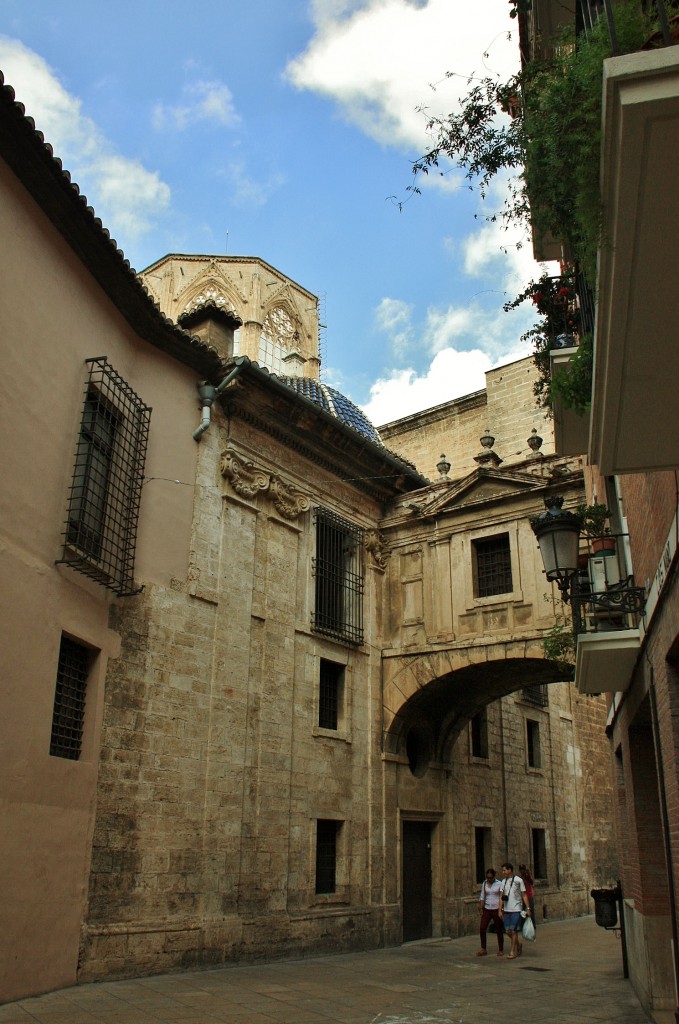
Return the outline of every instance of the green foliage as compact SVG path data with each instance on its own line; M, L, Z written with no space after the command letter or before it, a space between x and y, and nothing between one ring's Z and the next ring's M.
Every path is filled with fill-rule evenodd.
M610 511L606 505L601 503L587 504L582 503L576 508L576 514L580 516L583 522L582 533L591 538L598 538L603 537L609 532L607 524L610 518Z
M604 60L612 54L606 19L601 17L586 38L576 38L571 30L559 37L553 57L545 62L528 66L522 76L523 94L524 185L531 202L532 226L539 236L551 234L563 242L572 259L576 260L593 289L596 278L597 254L601 239L602 217L599 180L602 109L602 68ZM650 32L651 23L641 12L639 3L628 1L615 6L615 23L620 53L637 51Z
M571 359L568 367L560 368L551 378L549 392L550 405L555 398L559 398L563 406L573 410L579 415L583 415L590 409L591 399L593 368L593 348L592 335L588 333L581 337L577 350Z
M580 335L581 319L576 300L575 276L565 271L560 277L545 275L531 283L513 300L505 304L505 310L515 308L527 300L532 302L540 318L534 326L522 336L522 340L531 342L534 349L534 361L538 371L534 392L541 406L550 407L556 395L564 405L583 415L589 406L591 398L593 351L591 334ZM579 347L568 367L562 367L552 380L549 354L551 349L562 347L567 336L572 336L571 344L575 346L579 337Z
M563 672L564 680L572 680L574 675L577 641L571 626L565 623L556 623L543 638L542 642L545 658L555 662Z
M460 113L428 120L428 129L435 144L413 167L415 177L438 167L445 157L464 169L471 188L477 187L484 199L494 178L503 171L511 172L509 195L500 214L490 213L488 221L502 220L506 226L518 223L539 238L552 237L563 244L570 263L581 271L594 292L598 250L603 244L599 173L601 141L603 61L612 54L607 21L602 16L591 31L576 38L571 29L552 42L552 57L527 63L518 75L503 83L490 77L476 83L462 102ZM538 375L535 390L539 405L550 407L554 398L583 415L591 402L593 339L588 335L581 337L578 351L571 364L551 380L549 351L559 333L579 333L574 319L578 304L564 301L558 316L536 303L541 319L522 337L533 344ZM613 7L619 53L637 51L656 27L637 0L622 0ZM545 276L504 307L510 309L542 291L549 300L555 298L544 291L552 280ZM510 0L511 18L529 9L531 0ZM558 320L572 321L562 332L558 328ZM564 278L561 286L572 287L573 280Z
M465 170L467 179L485 195L493 178L503 170L516 172L515 183L500 218L530 227L540 236L552 235L566 244L570 259L581 267L593 288L602 221L599 184L602 99L602 62L612 54L606 19L601 18L589 33L576 39L572 30L553 41L553 57L528 63L517 76L502 84L490 76L475 85L462 102L460 113L428 120L428 128L435 144L413 167L415 175L437 168L444 156ZM623 0L613 8L620 53L637 50L650 33L652 24L636 0ZM512 14L525 7L525 0L512 0Z

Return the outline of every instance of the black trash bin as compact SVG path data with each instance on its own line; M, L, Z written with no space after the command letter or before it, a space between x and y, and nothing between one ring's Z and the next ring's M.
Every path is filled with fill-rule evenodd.
M617 903L620 895L618 889L593 889L590 894L594 901L595 905L595 920L597 925L606 928L612 928L616 927L618 922L617 907Z

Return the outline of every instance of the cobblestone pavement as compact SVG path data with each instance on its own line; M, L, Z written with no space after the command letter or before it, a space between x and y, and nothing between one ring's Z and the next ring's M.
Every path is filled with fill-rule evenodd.
M262 964L191 971L124 981L82 985L0 1006L0 1024L220 1024L443 1024L504 1024L510 1022L573 1024L647 1024L647 1018L623 973L619 933L604 931L589 917L540 925L536 944L525 943L523 956L512 961L496 958L495 936L489 935L488 957L475 957L479 942L473 937L431 940L387 949Z

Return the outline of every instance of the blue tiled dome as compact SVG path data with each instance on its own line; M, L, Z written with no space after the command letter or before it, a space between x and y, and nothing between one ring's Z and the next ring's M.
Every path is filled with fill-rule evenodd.
M302 396L317 404L365 437L378 444L382 445L381 439L376 429L365 415L352 401L335 389L317 380L303 377L281 376L279 379Z

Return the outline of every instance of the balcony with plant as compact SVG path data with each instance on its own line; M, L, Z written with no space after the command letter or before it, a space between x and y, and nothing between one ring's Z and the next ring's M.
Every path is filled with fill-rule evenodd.
M571 600L573 631L576 642L576 682L581 692L599 692L625 689L631 678L632 669L640 648L641 637L640 626L645 604L645 588L637 585L628 568L628 534L611 532L609 510L605 504L582 504L575 510L582 522L579 571L571 583Z

